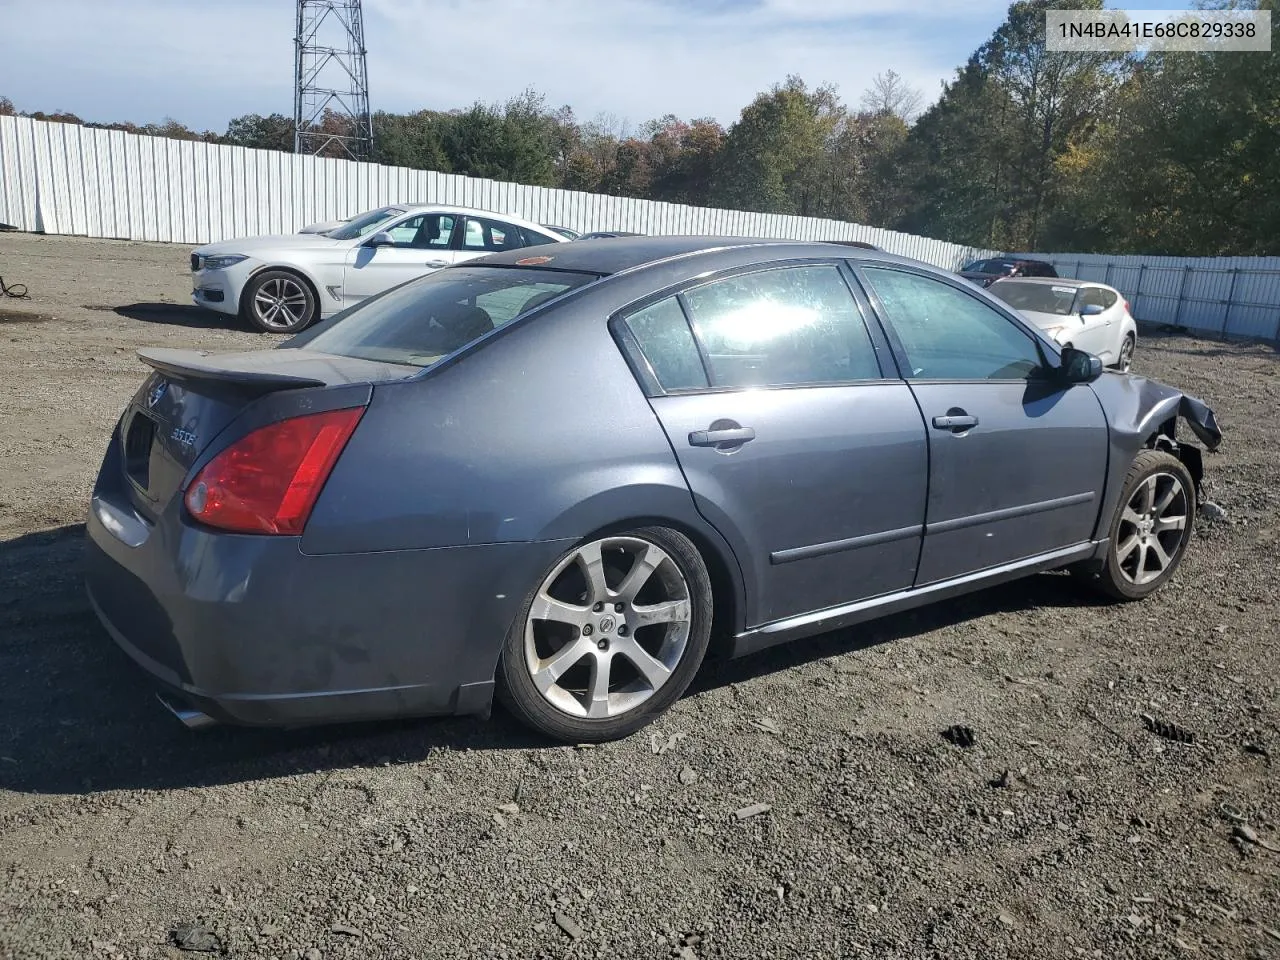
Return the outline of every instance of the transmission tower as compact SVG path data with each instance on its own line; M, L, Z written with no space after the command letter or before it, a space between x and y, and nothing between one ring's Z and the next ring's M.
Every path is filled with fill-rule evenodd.
M297 0L297 17L295 69L295 152L367 160L371 158L373 140L369 101L361 0Z

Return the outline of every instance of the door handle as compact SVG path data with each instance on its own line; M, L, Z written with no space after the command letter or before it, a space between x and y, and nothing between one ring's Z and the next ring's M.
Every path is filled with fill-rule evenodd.
M963 431L975 427L980 423L978 417L965 414L950 414L943 416L935 416L932 420L933 427L937 429L944 429L956 431Z
M448 266L449 262L446 260L441 260L438 259L432 260L425 261L424 266L434 268L442 268Z
M755 439L756 433L754 429L749 427L738 427L734 428L712 429L691 432L687 437L691 446L717 446L721 444L742 444Z

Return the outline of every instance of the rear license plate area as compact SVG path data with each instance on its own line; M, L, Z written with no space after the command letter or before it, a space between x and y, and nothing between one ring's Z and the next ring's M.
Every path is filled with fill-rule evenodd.
M124 448L125 470L130 479L144 491L149 488L151 451L156 431L156 422L144 413L138 412L131 418L125 437Z

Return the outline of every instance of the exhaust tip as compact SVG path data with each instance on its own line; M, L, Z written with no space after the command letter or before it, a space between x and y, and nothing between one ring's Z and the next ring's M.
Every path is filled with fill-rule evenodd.
M196 730L206 728L217 724L216 720L205 713L171 703L164 697L157 693L157 697L164 707L189 729Z

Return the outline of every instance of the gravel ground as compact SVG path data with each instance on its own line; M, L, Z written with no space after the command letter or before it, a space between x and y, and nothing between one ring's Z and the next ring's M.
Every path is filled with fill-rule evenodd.
M297 731L184 730L153 701L143 678L98 627L79 589L82 517L107 434L144 373L132 351L147 344L231 349L268 340L186 306L185 249L180 247L0 234L0 277L29 285L32 299L0 301L0 957L197 957L172 945L174 934L234 957L679 957L1280 957L1280 705L1277 676L1280 394L1274 350L1172 337L1143 339L1136 367L1210 401L1227 433L1221 453L1207 458L1211 498L1227 510L1226 520L1199 522L1191 553L1168 589L1142 605L1104 606L1053 574L711 668L659 724L627 741L591 749L542 745L497 712L491 721L442 720ZM1188 745L1149 732L1142 712L1194 733ZM972 727L976 742L964 749L939 736L954 723Z

